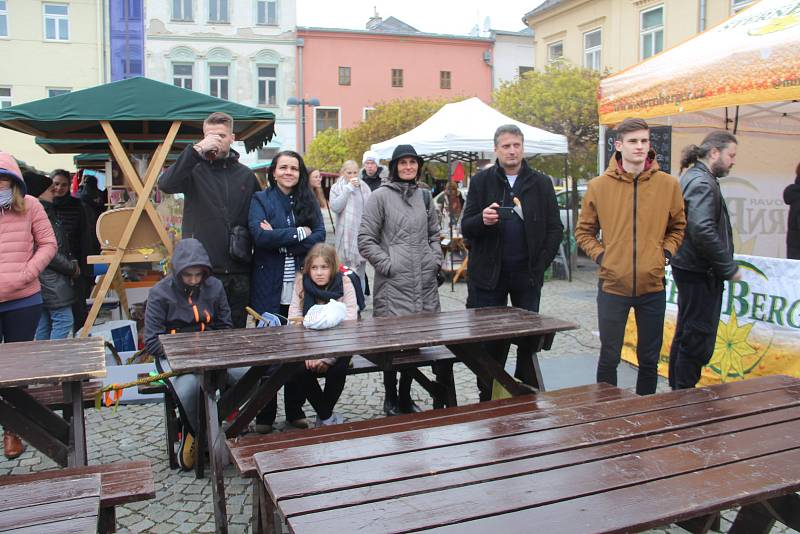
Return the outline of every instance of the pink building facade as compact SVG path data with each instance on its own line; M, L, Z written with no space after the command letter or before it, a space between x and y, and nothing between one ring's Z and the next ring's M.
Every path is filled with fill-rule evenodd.
M318 132L331 128L350 128L364 120L376 104L402 98L467 97L476 96L489 103L492 96L492 59L493 41L489 39L414 33L395 34L371 31L307 28L298 28L298 98L319 98L320 106L315 108L306 107L305 143L307 147ZM298 147L302 145L298 128ZM298 125L301 112L298 108Z

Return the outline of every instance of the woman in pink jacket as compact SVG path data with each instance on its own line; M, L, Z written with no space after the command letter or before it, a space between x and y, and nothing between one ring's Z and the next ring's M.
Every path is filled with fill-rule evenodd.
M57 243L51 224L42 206L35 197L26 195L27 189L19 167L13 157L5 152L0 152L0 342L6 343L33 340L41 313L42 301L38 276L47 266L56 253ZM4 453L7 458L15 458L23 452L24 447L19 437L11 432L4 432Z

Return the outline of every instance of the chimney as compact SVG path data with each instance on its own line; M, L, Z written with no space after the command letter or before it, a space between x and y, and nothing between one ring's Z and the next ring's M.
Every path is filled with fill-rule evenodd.
M370 30L374 29L382 23L383 19L378 14L376 6L374 6L374 14L368 21L366 25L366 29Z

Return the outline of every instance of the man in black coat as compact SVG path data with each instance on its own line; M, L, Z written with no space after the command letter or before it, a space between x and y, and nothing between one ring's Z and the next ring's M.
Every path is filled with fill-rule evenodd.
M524 136L516 125L505 125L498 128L494 137L495 152L497 157L495 164L472 177L462 219L462 231L469 244L469 261L468 265L469 293L467 307L507 306L509 296L513 306L538 312L544 273L557 253L563 232L554 190L550 177L530 169L523 157ZM518 343L516 377L531 385L542 387L532 365L533 347L522 341ZM489 354L503 366L507 358L510 339L485 344ZM481 401L491 398L491 385L478 381Z
M679 179L685 205L686 221L685 238L677 252L670 260L673 278L678 289L678 310L676 328L670 351L668 380L672 389L694 388L700 378L702 367L708 364L713 354L720 317L725 280L741 280L741 272L734 259L733 235L728 210L718 180L728 175L735 162L738 144L736 137L727 131L714 131L706 136L700 146L690 145L683 150L681 158L681 170L688 169Z
M250 260L237 259L230 254L230 237L237 227L247 235L248 217L251 198L260 188L257 179L250 169L238 161L239 154L229 147L235 138L233 131L233 118L224 113L217 112L212 114L204 121L203 130L205 137L196 144L185 149L174 164L160 176L158 186L164 193L185 193L182 238L193 237L201 242L209 255L213 273L223 284L229 302L234 328L245 328L247 315L245 311L250 295Z

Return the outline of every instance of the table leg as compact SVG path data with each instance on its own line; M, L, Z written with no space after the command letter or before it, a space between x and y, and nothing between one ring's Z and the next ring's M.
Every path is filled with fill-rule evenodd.
M528 338L521 338L517 344L516 378L520 379L522 382L535 388L540 391L545 391L544 382L538 359L538 352L543 345L543 336L533 336ZM531 358L521 358L519 346L525 344L532 348Z
M728 534L766 534L772 531L775 522L779 521L790 528L796 530L800 529L800 496L794 493L743 506L738 513Z
M481 343L468 343L470 344L451 345L447 345L448 349L454 354L477 376L482 379L487 383L491 385L493 380L497 380L512 396L517 396L531 393L535 391L528 385L519 383L505 371L505 369L488 354Z
M229 438L237 436L256 416L261 410L277 393L280 388L293 376L304 369L304 362L292 362L280 365L268 378L261 383L252 395L244 408L240 410L238 414L226 431L225 435Z
M216 372L211 371L203 374L202 387L202 395L205 402L205 411L207 442L207 448L209 453L213 502L216 532L222 534L227 534L228 530L222 456L225 452L224 437L220 428L216 400Z
M85 466L88 462L85 432L85 423L82 390L82 381L65 382L63 386L64 395L66 402L71 406L70 434L70 451L68 459L68 467Z
M32 419L32 414L19 406L6 396L3 389L0 394L4 398L0 399L0 425L16 433L35 448L53 460L61 466L66 467L68 463L69 451L67 444L69 440L69 427L63 420L59 418L60 423L50 427L41 426L41 420ZM43 408L34 401L30 401L35 405Z

